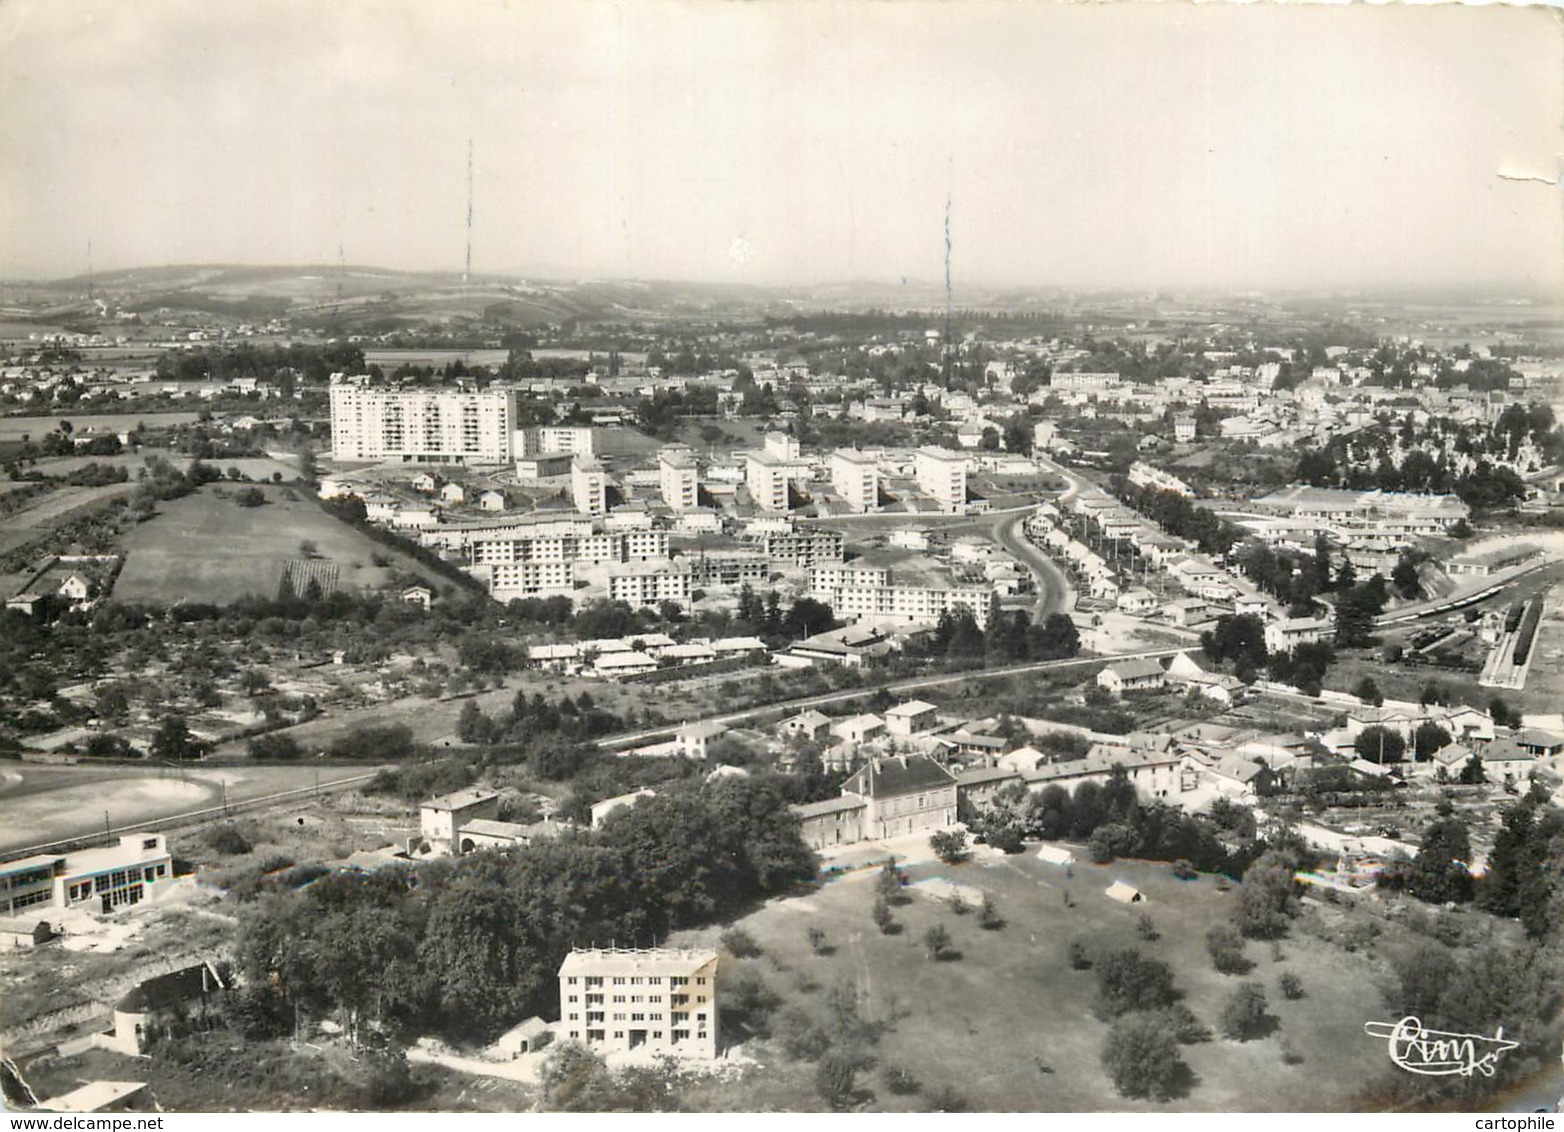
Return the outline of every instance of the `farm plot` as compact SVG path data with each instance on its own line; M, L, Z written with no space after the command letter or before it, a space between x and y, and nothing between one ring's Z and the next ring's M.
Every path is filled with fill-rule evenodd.
M274 599L289 563L303 558L335 567L335 588L350 590L375 589L391 582L390 569L373 563L395 555L322 511L312 499L287 500L282 489L267 487L265 506L245 508L218 496L210 485L191 496L159 505L159 514L128 532L121 545L127 559L113 595L116 600L170 604L181 602L229 603L247 595ZM312 574L325 578L330 570L316 570Z

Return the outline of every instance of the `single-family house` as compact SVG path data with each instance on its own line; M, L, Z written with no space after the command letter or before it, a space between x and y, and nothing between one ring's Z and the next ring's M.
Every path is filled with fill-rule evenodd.
M113 1012L114 1030L102 1036L101 1044L113 1050L133 1056L143 1054L154 1039L178 1020L204 1015L215 1008L215 997L227 989L227 985L211 962L202 962L150 978L131 989L116 1004Z
M814 740L827 733L831 726L831 718L814 709L807 709L780 722L777 726L778 734L784 737Z
M906 737L931 729L937 723L937 707L920 699L899 704L887 710L885 714L885 727L888 734L898 737Z
M1156 658L1145 657L1118 661L1108 665L1098 675L1096 683L1116 695L1159 689L1166 685L1166 673Z

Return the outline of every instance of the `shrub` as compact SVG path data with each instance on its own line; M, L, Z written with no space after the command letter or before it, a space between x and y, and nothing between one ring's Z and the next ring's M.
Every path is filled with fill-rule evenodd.
M971 855L968 849L967 834L963 831L938 831L930 836L929 843L932 850L943 863L956 864L966 860Z
M1291 1000L1296 1000L1302 998L1304 994L1301 978L1294 972L1288 971L1282 973L1279 978L1279 986L1284 998Z
M1152 917L1147 914L1142 913L1138 918L1136 927L1139 937L1149 942L1157 940L1159 935Z
M985 892L979 911L979 926L985 930L997 930L1003 927L1005 922L998 912L991 894Z
M911 1072L898 1066L886 1066L882 1073L882 1078L887 1088L891 1093L899 1095L908 1095L917 1093L921 1089L921 1084Z
M1198 871L1189 860L1180 858L1174 861L1171 868L1172 873L1177 879L1184 880L1195 879L1198 875Z
M924 934L923 940L929 956L933 960L940 961L953 954L950 948L951 942L950 935L943 925L937 924L928 928Z
M1100 1019L1113 1019L1131 1011L1154 1010L1173 1005L1179 996L1173 984L1172 968L1162 961L1146 958L1133 949L1125 949L1105 955L1095 963L1098 991L1095 1009Z
M953 1087L948 1085L939 1085L925 1093L925 1097L927 1110L932 1112L951 1113L965 1112L968 1108L968 1102L965 1096Z
M1206 934L1206 946L1214 967L1218 972L1229 975L1246 973L1253 965L1244 957L1244 942L1241 934L1235 926L1226 923L1213 925Z
M223 824L210 828L202 837L209 848L218 853L231 856L248 854L254 846L234 824Z
M1127 1097L1149 1097L1163 1102L1179 1095L1189 1072L1178 1053L1176 1038L1165 1020L1153 1014L1134 1012L1118 1019L1107 1036L1102 1053L1102 1062L1120 1094Z
M256 487L245 487L234 493L233 500L238 506L246 508L253 508L261 506L265 503L265 493Z
M812 926L807 929L806 935L812 951L819 956L828 953L827 934L819 927Z
M873 907L872 914L873 921L882 934L892 934L896 925L887 900L884 896L877 894Z
M1071 968L1075 970L1089 970L1093 964L1093 959L1090 949L1082 940L1073 940L1069 946L1068 953Z
M737 958L750 958L762 954L762 949L746 929L739 927L732 927L723 932L720 938L723 945L729 952Z
M1221 1025L1223 1035L1231 1040L1246 1041L1263 1034L1268 1020L1267 1009L1268 1003L1263 987L1257 982L1246 982L1237 987L1222 1012Z

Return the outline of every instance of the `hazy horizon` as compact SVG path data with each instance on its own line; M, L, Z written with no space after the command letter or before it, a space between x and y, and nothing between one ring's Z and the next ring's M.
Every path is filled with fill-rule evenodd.
M1564 24L1548 9L969 2L827 3L698 0L453 2L268 0L241 8L175 0L17 0L0 7L0 143L11 157L0 170L0 278L43 280L165 265L335 266L460 274L466 245L468 139L473 140L473 274L482 276L794 286L940 284L948 202L956 289L1492 294L1543 297L1564 292L1564 201L1557 183L1564 138Z

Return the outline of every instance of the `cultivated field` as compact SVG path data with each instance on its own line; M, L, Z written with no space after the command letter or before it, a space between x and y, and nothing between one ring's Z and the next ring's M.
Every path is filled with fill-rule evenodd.
M1245 952L1256 967L1242 978L1216 973L1203 944L1208 927L1227 918L1234 894L1218 892L1211 876L1181 883L1159 862L1076 863L1072 876L1027 854L947 866L931 863L907 868L914 881L941 878L991 892L1007 924L997 932L982 930L975 914L956 915L940 900L920 895L895 912L901 932L882 936L869 918L874 892L872 868L831 881L816 894L772 903L741 921L765 953L729 966L753 970L786 1000L821 1016L828 989L845 984L859 992L864 1016L896 1020L875 1051L880 1066L859 1081L873 1091L872 1109L916 1110L926 1103L917 1095L897 1096L884 1087L879 1072L890 1064L908 1070L928 1090L949 1085L976 1111L1218 1110L1313 1111L1349 1108L1355 1095L1384 1070L1383 1050L1361 1028L1382 1009L1374 960L1301 935L1282 941L1278 962L1268 944L1250 942ZM1098 951L1130 947L1171 964L1188 1008L1218 1034L1221 1009L1239 981L1263 982L1277 1026L1268 1038L1245 1042L1215 1039L1179 1048L1197 1080L1187 1095L1165 1105L1119 1097L1099 1061L1107 1026L1094 1016L1095 973L1071 969L1066 950L1078 938ZM767 1042L745 1049L764 1066L737 1086L711 1081L689 1099L696 1108L818 1110L812 1064L791 1061ZM936 922L946 927L961 958L939 962L928 959L921 937ZM1148 896L1145 905L1120 906L1102 893L1117 878L1133 884ZM1276 987L1286 969L1302 977L1306 996L1289 1002ZM815 956L804 934L812 926L824 930L830 953ZM1142 911L1153 918L1159 938L1146 942L1136 932ZM715 930L685 937L714 945ZM1302 1060L1284 1064L1284 1041Z
M389 584L390 569L373 565L373 555L395 560L402 569L413 569L412 563L323 512L312 499L286 500L282 489L266 487L267 504L249 509L217 496L211 485L190 496L160 504L158 516L128 531L121 544L127 560L112 596L119 601L173 604L179 602L229 603L247 595L275 598L286 562L301 557L301 542L315 543L315 555L338 566L338 587L347 590L375 589Z

